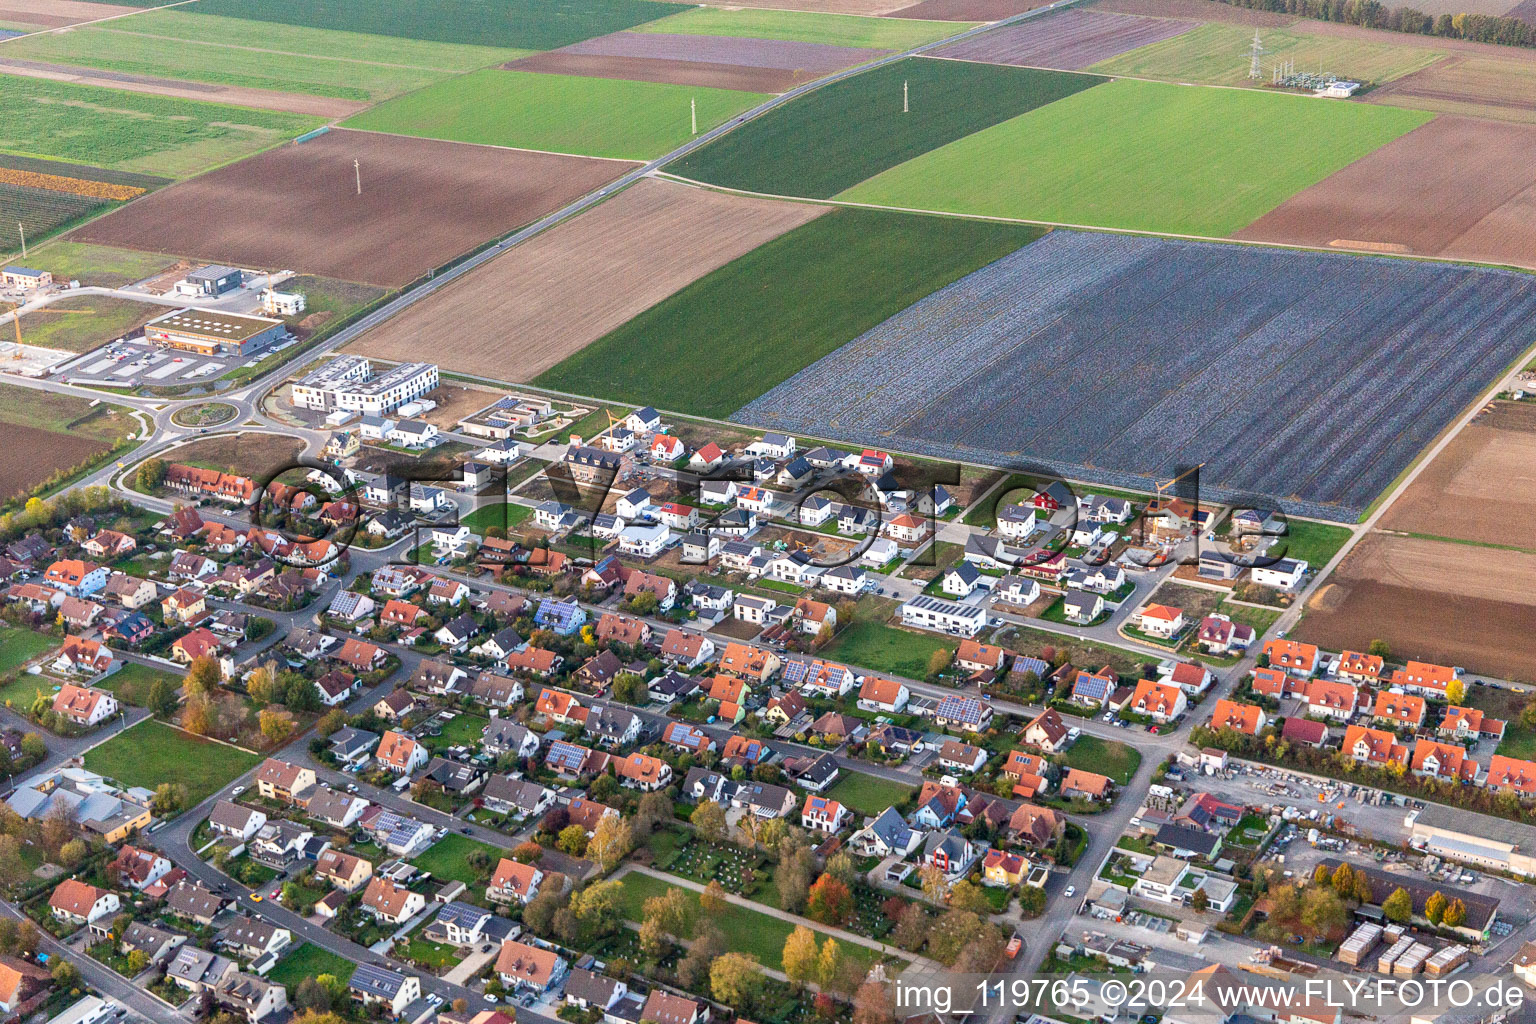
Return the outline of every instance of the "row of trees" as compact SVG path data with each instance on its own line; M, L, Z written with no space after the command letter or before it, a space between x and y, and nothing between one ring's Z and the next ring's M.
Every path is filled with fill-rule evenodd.
M1377 0L1222 0L1234 6L1399 32L1527 47L1536 46L1536 28L1519 18L1466 13L1431 15L1409 6L1389 7Z

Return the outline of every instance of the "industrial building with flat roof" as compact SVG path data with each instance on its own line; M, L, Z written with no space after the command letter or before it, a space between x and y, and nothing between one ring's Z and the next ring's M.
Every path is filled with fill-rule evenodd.
M287 334L283 320L189 308L176 311L151 321L144 328L145 339L150 343L205 355L244 355L277 343Z
M1427 802L1413 821L1411 840L1417 845L1421 842L1425 851L1447 859L1494 869L1536 879L1536 828L1513 821Z
M292 401L298 407L326 411L340 410L372 415L388 413L437 388L439 383L438 366L422 362L401 363L375 376L370 360L360 356L341 356L314 370L292 386Z

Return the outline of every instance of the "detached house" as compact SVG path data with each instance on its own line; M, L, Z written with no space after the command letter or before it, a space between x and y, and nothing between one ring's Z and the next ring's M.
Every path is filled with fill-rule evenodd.
M837 801L812 793L807 798L802 810L802 826L810 830L831 834L839 833L851 816L850 812Z
M50 898L49 905L52 916L56 919L74 925L86 925L114 917L120 909L120 899L115 893L69 878L60 883L54 890ZM108 929L104 926L100 931L104 932Z
M292 764L268 757L259 767L255 776L258 791L263 798L291 804L300 804L300 796L317 784L314 770L307 767Z
M905 685L896 681L868 675L860 688L857 706L862 710L894 714L902 712L910 699L910 691Z
M427 763L429 756L427 748L408 735L392 730L384 732L375 755L380 765L396 775L410 774Z
M394 924L401 924L426 908L426 900L423 895L397 885L393 880L376 875L368 884L361 902L362 909L378 919Z
M506 904L525 904L535 897L545 873L534 865L523 863L504 857L498 863L486 891L486 898L492 902Z

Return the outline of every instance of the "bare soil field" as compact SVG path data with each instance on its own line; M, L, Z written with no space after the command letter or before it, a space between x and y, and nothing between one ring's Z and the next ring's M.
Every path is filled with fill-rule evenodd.
M366 107L367 103L327 97L259 89L200 83L22 59L0 59L0 70L8 74L195 100L219 102L248 107L334 118L346 117Z
M513 381L530 379L698 278L787 231L822 215L827 207L744 198L653 179L646 179L573 221L513 249L360 338L350 349L385 359L415 359L427 350L447 368Z
M1506 59L1523 63L1536 63L1536 50L1525 48L1434 36L1422 36L1333 22L1292 19L1294 31L1316 35L1355 39L1364 42L1413 46L1440 51ZM1199 3L1209 6L1227 6L1210 0L1147 0L1153 2Z
M781 93L814 77L788 70L689 61L584 55L554 51L540 54L504 65L509 70L549 74L570 75L726 89L762 93Z
M1536 556L1462 544L1373 534L1348 556L1333 578L1308 603L1308 611L1291 636L1332 649L1360 648L1374 639L1386 640L1396 658L1411 658L1466 667L1470 672L1536 682L1536 650L1529 642L1531 622L1536 613Z
M1051 0L923 0L915 4L890 13L891 17L925 20L976 22L992 22L1044 6Z
M1243 8L1210 0L1099 0L1091 6L1093 11L1114 12L1153 17L1265 27L1285 27L1298 22L1295 16Z
M0 22L16 23L36 26L41 29L63 27L89 21L104 19L135 12L140 7L71 0L0 0Z
M1409 489L1393 504L1380 522L1383 528L1536 550L1536 405L1498 401L1466 428L1424 469Z
M346 130L335 130L300 145L285 145L159 191L75 230L70 239L182 255L248 267L289 268L345 280L396 288L488 240L536 219L627 171L633 164ZM363 190L357 196L354 160L359 161Z
M9 423L5 425L7 442L0 451L0 502L28 491L47 480L53 473L76 466L106 450L108 445L80 434L56 432L32 426Z
M166 451L163 456L166 462L186 464L245 476L261 481L289 466L304 452L305 444L301 439L275 434L250 431L201 439Z
M1536 127L1442 115L1299 193L1237 233L1239 239L1454 257L1517 266L1536 267L1536 240L1528 231L1532 203L1536 198L1532 167L1536 167Z
M940 50L938 56L1020 66L1076 70L1131 50L1185 33L1194 28L1194 24L1170 19L1148 18L1073 8L1021 24L1003 27Z
M1367 98L1370 102L1523 123L1536 123L1536 63L1527 59L1508 59L1471 54L1456 53L1444 60L1372 91Z

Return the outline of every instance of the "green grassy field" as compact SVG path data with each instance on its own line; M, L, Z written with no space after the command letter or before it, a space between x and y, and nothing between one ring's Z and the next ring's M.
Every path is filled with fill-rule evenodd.
M79 434L110 445L126 435L139 429L138 423L124 407L103 401L93 407L90 400L70 395L43 392L11 386L0 386L0 424L11 423L62 433Z
M354 60L290 54L213 44L192 44L176 39L113 29L88 27L61 34L35 35L14 46L16 57L69 64L126 73L154 75L247 88L316 95L363 101L374 101L422 87L447 76L447 72L408 67L387 66ZM514 59L528 51L497 50L501 60Z
M1427 121L1432 115L1407 110L1226 89L1203 89L1118 79L969 136L883 173L841 194L842 199L896 207L1028 219L1057 223L1214 236L1230 235L1294 194Z
M32 659L58 646L60 642L57 638L25 629L0 626L0 675L8 674ZM24 690L29 697L38 682L28 679Z
M61 240L51 242L28 255L28 265L50 271L56 280L79 280L83 286L118 287L154 275L174 265L175 260L164 255Z
M296 992L298 987L305 979L325 974L331 974L344 983L350 980L356 963L309 942L304 942L283 956L272 968L266 980L284 985L291 998Z
M461 525L469 526L475 534L483 536L487 530L493 527L500 527L511 530L531 516L533 509L527 506L509 503L496 503L478 507L468 515L461 517L460 521Z
M900 629L877 621L863 620L855 623L838 633L834 640L823 652L827 657L840 662L845 662L879 673L885 673L920 679L926 675L929 660L935 651L943 649L954 650L954 644L937 635Z
M724 934L730 951L749 953L756 956L768 969L781 970L783 946L794 929L795 924L732 903L715 920ZM680 888L695 902L698 894L693 890L673 885L648 875L632 873L622 878L621 912L627 920L638 922L643 919L643 905L646 899ZM879 958L878 952L860 944L845 941L837 943L842 955L872 966ZM807 920L806 925L817 931L819 940L825 936Z
M146 706L150 688L157 679L165 679L180 687L181 679L177 675L132 662L127 662L116 672L97 683L98 687L112 692L120 702L140 706Z
M30 78L0 75L0 103L8 113L0 122L0 150L33 156L52 157L120 169L175 176L189 174L249 154L320 125L318 118Z
M27 344L79 353L86 352L118 338L148 320L167 312L167 307L106 296L85 296L65 299L29 313L22 318L22 334Z
M885 809L900 803L912 792L913 787L859 772L845 771L825 795L839 802L857 814L872 816L878 815Z
M832 83L758 118L666 168L679 176L757 192L819 198L831 197L865 179L963 137L1099 83L1096 77L965 62L910 58ZM902 110L904 82L907 87L909 113Z
M1268 553L1278 557L1283 553L1285 557L1307 561L1312 568L1321 569L1343 546L1352 534L1350 529L1340 526L1300 520L1287 520L1287 532L1280 540L1282 547L1275 547Z
M640 160L655 158L690 139L690 100L697 103L699 131L706 131L769 98L764 95L737 91L565 75L547 75L491 69L448 80L388 102L349 119L344 126L432 138L581 155Z
M502 0L493 4L480 0L315 0L298 4L277 0L202 0L186 9L196 15L221 15L316 28L341 29L368 34L451 43L543 49L558 48L590 37L617 31L686 9L685 5L644 0Z
M489 855L493 867L504 853L498 848L466 836L451 833L410 862L420 869L429 872L437 879L462 881L468 886L474 886L482 879L466 862L467 857L473 850L481 850Z
M1122 786L1127 785L1141 764L1141 754L1130 745L1083 734L1060 759L1066 766L1107 776Z
M1036 230L1009 225L840 208L778 238L698 280L538 377L537 384L578 394L594 394L722 418L811 363L932 292L1034 240Z
M640 26L635 31L646 32L760 38L901 51L961 32L971 26L965 23L883 18L765 9L700 7Z
M86 753L84 760L87 769L112 778L127 786L141 786L152 789L165 782L182 783L188 790L188 807L193 806L260 762L259 755L223 744L199 738L155 720L148 720L122 732Z
M1251 28L1229 24L1207 23L1175 38L1147 45L1090 66L1089 70L1109 75L1164 79L1177 82L1239 86L1264 85L1269 79L1254 84L1248 76L1250 62L1245 54L1253 35ZM1368 43L1346 38L1315 35L1272 29L1262 32L1265 67L1276 61L1294 60L1297 71L1326 71L1361 83L1381 84L1426 67L1444 56L1444 52L1426 48Z

